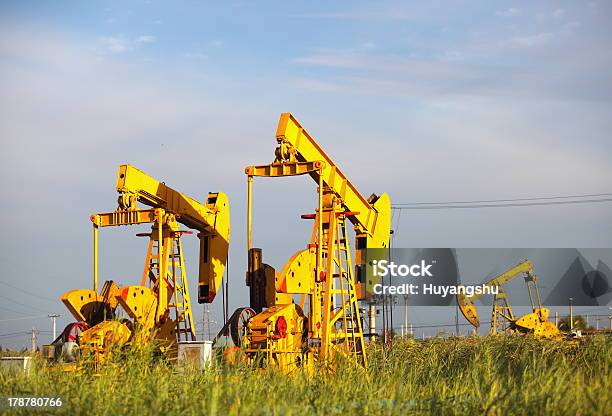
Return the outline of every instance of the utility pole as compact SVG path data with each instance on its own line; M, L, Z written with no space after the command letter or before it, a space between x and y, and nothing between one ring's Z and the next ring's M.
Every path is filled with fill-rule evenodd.
M369 319L370 337L370 341L374 341L376 337L376 305L374 301L373 300L368 304L369 309L368 314Z
M31 334L31 349L32 353L36 352L37 335L38 331L33 326Z
M382 298L382 329L383 345L387 345L387 295L383 293Z
M554 320L555 318L555 326L558 327L558 313L559 312L555 311Z
M456 309L455 324L455 332L456 336L459 336L459 320L458 316L459 310L458 305L456 305Z
M404 295L404 324L403 326L405 331L407 332L408 324L408 296L406 295Z
M395 302L395 297L394 295L390 295L390 303L389 301L390 307L389 311L390 325L390 331L393 331L393 310ZM391 283L391 275L390 277L390 285Z
M573 298L570 297L569 300L569 305L570 323L570 332L573 331L574 326L573 319L573 303L572 305Z
M210 315L209 304L205 304L203 309L202 330L202 340L211 339L211 324ZM208 338L206 338L206 330L208 333Z
M56 318L60 317L62 315L56 314L49 314L48 317L52 319L52 327L53 341L55 341L56 337Z

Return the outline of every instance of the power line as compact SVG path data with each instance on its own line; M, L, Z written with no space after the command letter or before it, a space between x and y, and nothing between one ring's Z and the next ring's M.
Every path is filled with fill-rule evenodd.
M6 311L18 314L19 315L24 315L24 312L20 312L4 306L0 306L0 309L6 310Z
M612 198L607 199L597 199L585 200L565 201L543 202L519 203L495 204L485 204L463 205L443 205L421 206L407 206L400 204L392 206L392 209L399 210L429 210L452 209L481 208L496 208L515 207L538 206L560 205L575 204L591 203L612 202Z
M17 335L26 334L30 332L23 331L19 331L17 332L16 332L0 334L0 337L4 337L8 336Z
M21 307L26 307L35 309L41 312L47 312L35 306L31 305L25 305L19 302L5 296L0 295L0 298L2 298L11 302Z
M457 324L458 323L453 322L453 323L444 324L440 323L434 324L411 324L412 327L416 329L423 328L434 328L451 327L455 327L456 325L463 326L472 326L472 324L470 323L463 323L461 322ZM481 323L482 324L486 324L490 323L490 321L486 321Z
M36 297L40 299L52 302L57 302L57 300L44 297L39 295L20 288L11 284L8 283L0 280L0 283L29 295L32 296Z
M15 318L4 319L0 320L0 322L5 322L21 320L34 319L45 317L47 317L47 315L37 315L35 316L27 316L23 317Z
M518 198L505 199L483 200L457 201L431 202L418 202L410 203L394 204L397 205L437 205L460 204L492 203L506 202L529 201L563 199L590 198L595 197L608 196L612 196L612 193L601 193L599 194L588 194L574 195L558 196L540 197Z

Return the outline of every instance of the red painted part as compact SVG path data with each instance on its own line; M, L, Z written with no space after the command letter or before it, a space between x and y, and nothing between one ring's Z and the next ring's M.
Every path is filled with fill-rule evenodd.
M189 235L193 234L193 231L185 230L178 230L180 231L175 231L174 233L179 235L180 236L184 234L188 234Z
M286 319L282 316L280 316L277 320L275 326L275 330L277 333L279 338L286 338L287 336L287 324Z
M76 322L72 324L71 325L67 331L66 340L69 342L76 342L81 332L83 332L89 329L89 325L85 322Z
M302 214L301 217L301 219L314 219L316 218L316 214Z
M346 215L347 216L355 216L359 214L359 212L353 211L347 211L343 212L340 212L336 213L336 216Z

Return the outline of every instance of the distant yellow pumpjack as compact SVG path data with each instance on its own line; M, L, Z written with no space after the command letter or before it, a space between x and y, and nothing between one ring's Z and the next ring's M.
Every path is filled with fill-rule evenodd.
M493 305L490 334L496 334L511 331L523 333L530 333L540 337L555 337L560 334L559 329L552 322L548 321L549 310L542 307L536 276L533 271L533 265L528 259L484 284L484 286L495 287L499 290L495 296ZM517 319L514 314L503 289L503 285L516 277L523 275L526 283L532 309L532 313L527 314ZM480 298L481 294L470 296L463 294L457 294L457 304L464 317L474 326L478 328L480 323L474 301Z

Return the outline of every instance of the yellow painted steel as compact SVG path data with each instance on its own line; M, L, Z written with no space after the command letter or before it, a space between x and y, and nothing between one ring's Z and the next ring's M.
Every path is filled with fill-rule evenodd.
M79 346L82 354L92 356L97 365L109 359L114 349L119 348L129 342L132 336L132 332L125 323L114 320L106 320L81 333L79 337Z
M274 365L287 372L306 365L310 368L316 360L329 363L338 352L364 367L367 363L365 346L358 299L367 297L363 286L358 288L345 222L351 221L356 231L356 245L357 271L362 270L365 278L364 249L388 247L390 232L390 200L387 194L364 198L329 157L290 113L282 113L276 136L278 145L274 163L247 167L245 171L248 179L247 196L247 248L249 252L249 270L246 283L252 288L251 307L259 312L249 320L245 338L247 359L257 363L265 352L264 363ZM316 212L306 217L314 220L310 244L307 248L296 253L286 262L279 275L268 265L261 263L261 250L253 248L252 235L253 177L283 177L309 174L316 181L318 198ZM279 337L277 325L280 315L284 318L290 335ZM277 297L268 296L262 304L259 285L265 285L266 292L272 287ZM299 305L292 300L292 295L300 295ZM270 285L268 275L274 278L274 285ZM266 270L266 278L262 279L261 270ZM307 302L307 313L302 311ZM290 297L278 298L279 294Z
M549 310L542 307L536 276L533 270L533 265L530 260L526 260L485 283L486 287L496 287L499 293L495 296L492 310L490 335L508 331L528 332L540 337L554 337L559 334L559 330L552 322L548 321ZM519 276L524 276L533 312L516 319L502 285ZM462 294L457 294L457 302L459 309L465 318L478 329L480 323L474 301L483 296L482 294L476 294L469 296Z
M308 248L294 254L285 264L276 283L276 291L281 293L302 294L306 294L310 295L314 294L314 289L315 285L313 277L316 272L316 250L312 248Z
M145 286L127 286L122 289L118 300L122 307L133 320L134 323L138 325L144 330L149 330L153 329L156 323L156 314L158 298L154 290Z
M205 205L192 198L173 189L131 165L125 165L119 166L116 188L119 193L118 199L120 211L131 211L136 209L136 200L154 208L161 208L176 215L176 221L188 227L199 231L200 245L200 257L198 301L202 303L209 303L213 301L220 287L226 266L230 235L230 210L228 196L221 192L209 193Z
M310 356L303 348L304 329L306 318L300 307L294 304L274 305L249 320L245 340L244 351L253 365L276 367L288 372L307 365Z
M119 208L113 212L93 214L91 218L94 230L94 290L82 289L67 292L61 297L64 303L77 320L85 322L90 326L81 337L87 349L94 351L97 361L105 360L113 346L119 346L128 342L145 343L154 338L162 341L162 348L167 351L175 350L176 341L195 340L195 330L181 240L182 234L191 232L179 230L179 222L200 232L200 277L199 294L204 302L211 302L221 284L226 262L229 237L229 205L226 194L210 193L205 204L201 204L194 199L174 190L130 165L122 165L119 169L117 183ZM107 281L98 294L98 252L100 227L124 226L152 223L145 264L140 284L120 288L111 281ZM119 304L131 319L120 322L115 319L115 311ZM152 209L138 209L137 202L151 205Z
M94 249L93 258L93 268L94 266L93 277L94 280L93 285L93 290L96 294L98 290L98 251L99 235L99 231L98 226L94 221L93 231L94 229L94 238L93 251Z
M91 314L95 312L99 305L97 291L86 289L78 289L63 293L61 300L75 318L79 321L88 321Z
M318 170L313 170L309 173L316 182L321 181L323 186L328 187L339 197L345 210L351 213L347 217L355 227L356 237L356 255L355 260L359 282L358 289L360 299L369 298L372 293L366 292L365 279L365 248L388 248L391 225L391 202L387 192L377 196L373 195L367 199L363 196L309 133L305 130L291 113L282 113L277 127L276 140L279 145L275 153L276 157L275 162L320 162L323 166Z
M75 318L79 321L87 322L91 325L99 322L114 314L118 304L117 298L120 294L120 288L112 281L107 281L103 286L100 294L92 290L86 289L80 289L74 290L64 293L61 300Z

